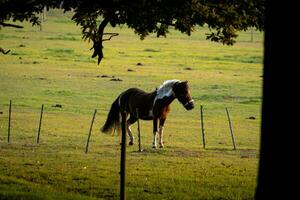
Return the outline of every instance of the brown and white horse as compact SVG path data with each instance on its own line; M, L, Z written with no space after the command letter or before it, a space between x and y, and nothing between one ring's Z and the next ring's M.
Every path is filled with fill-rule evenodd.
M131 88L125 91L118 96L111 106L110 112L109 112L105 123L101 129L102 132L106 133L110 133L112 130L114 128L119 130L121 122L120 116L127 118L126 129L130 139L129 145L134 145L134 137L131 130L130 126L136 122L138 117L143 120L153 120L153 148L157 148L156 139L157 131L159 134L159 144L162 149L163 147L163 134L164 124L168 114L170 111L170 104L177 98L182 105L188 110L194 109L194 102L191 96L189 88L187 81L171 80L167 80L157 89L153 92L149 93L137 88ZM159 129L157 129L158 121L159 119Z

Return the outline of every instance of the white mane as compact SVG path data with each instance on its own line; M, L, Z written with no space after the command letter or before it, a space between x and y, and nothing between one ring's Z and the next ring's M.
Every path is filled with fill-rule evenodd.
M161 86L160 85L157 91L157 95L154 101L154 105L156 101L158 99L162 99L164 97L170 97L173 93L172 88L175 83L180 82L180 80L169 80L165 81Z

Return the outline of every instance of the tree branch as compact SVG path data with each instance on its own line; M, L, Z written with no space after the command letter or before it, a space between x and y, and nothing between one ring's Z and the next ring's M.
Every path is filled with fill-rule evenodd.
M11 51L9 50L5 51L4 49L0 47L0 52L4 54L7 54Z
M105 41L112 39L111 38L119 35L119 33L103 33L103 35L110 35L110 37L106 39L102 39L102 42Z
M0 21L0 26L7 27L20 28L25 28L23 26L12 24L1 22Z

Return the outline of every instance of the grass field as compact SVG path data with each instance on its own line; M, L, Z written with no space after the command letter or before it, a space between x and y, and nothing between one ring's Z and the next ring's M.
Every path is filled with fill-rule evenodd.
M96 59L91 59L90 43L82 41L80 27L70 20L71 13L63 14L60 10L49 11L41 30L25 23L25 29L15 29L5 28L0 31L0 47L12 50L8 55L0 57L0 199L119 199L119 187L120 137L102 134L99 130L103 123L112 102L124 90L131 87L138 87L150 92L164 81L170 79L188 80L195 103L195 109L187 112L177 100L172 103L172 110L165 124L165 149L151 149L152 135L152 122L141 121L142 146L146 150L139 154L137 144L127 148L127 199L253 199L256 185L259 145L263 47L262 43L263 33L254 32L252 43L250 32L242 32L235 46L222 46L205 40L206 28L199 28L190 37L171 30L167 38L156 38L153 34L142 41L127 27L115 28L107 28L107 32L117 32L121 34L104 43L104 58L98 67ZM90 143L89 154L84 153L87 136L94 109L98 110ZM233 151L225 108L229 109L238 150ZM200 105L204 105L204 119L207 144L203 150L200 123ZM36 144L36 140L41 104L45 104L40 144ZM12 102L12 122L10 144L7 143L8 108L10 98ZM123 81L111 81L112 76ZM132 127L136 134L136 124ZM59 103L63 108L54 106Z

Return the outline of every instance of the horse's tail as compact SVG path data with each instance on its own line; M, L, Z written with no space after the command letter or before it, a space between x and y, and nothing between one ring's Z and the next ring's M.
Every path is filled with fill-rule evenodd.
M120 126L120 111L119 100L119 96L112 104L109 112L105 123L101 129L101 132L106 133L111 133L112 129L113 128L119 132Z

